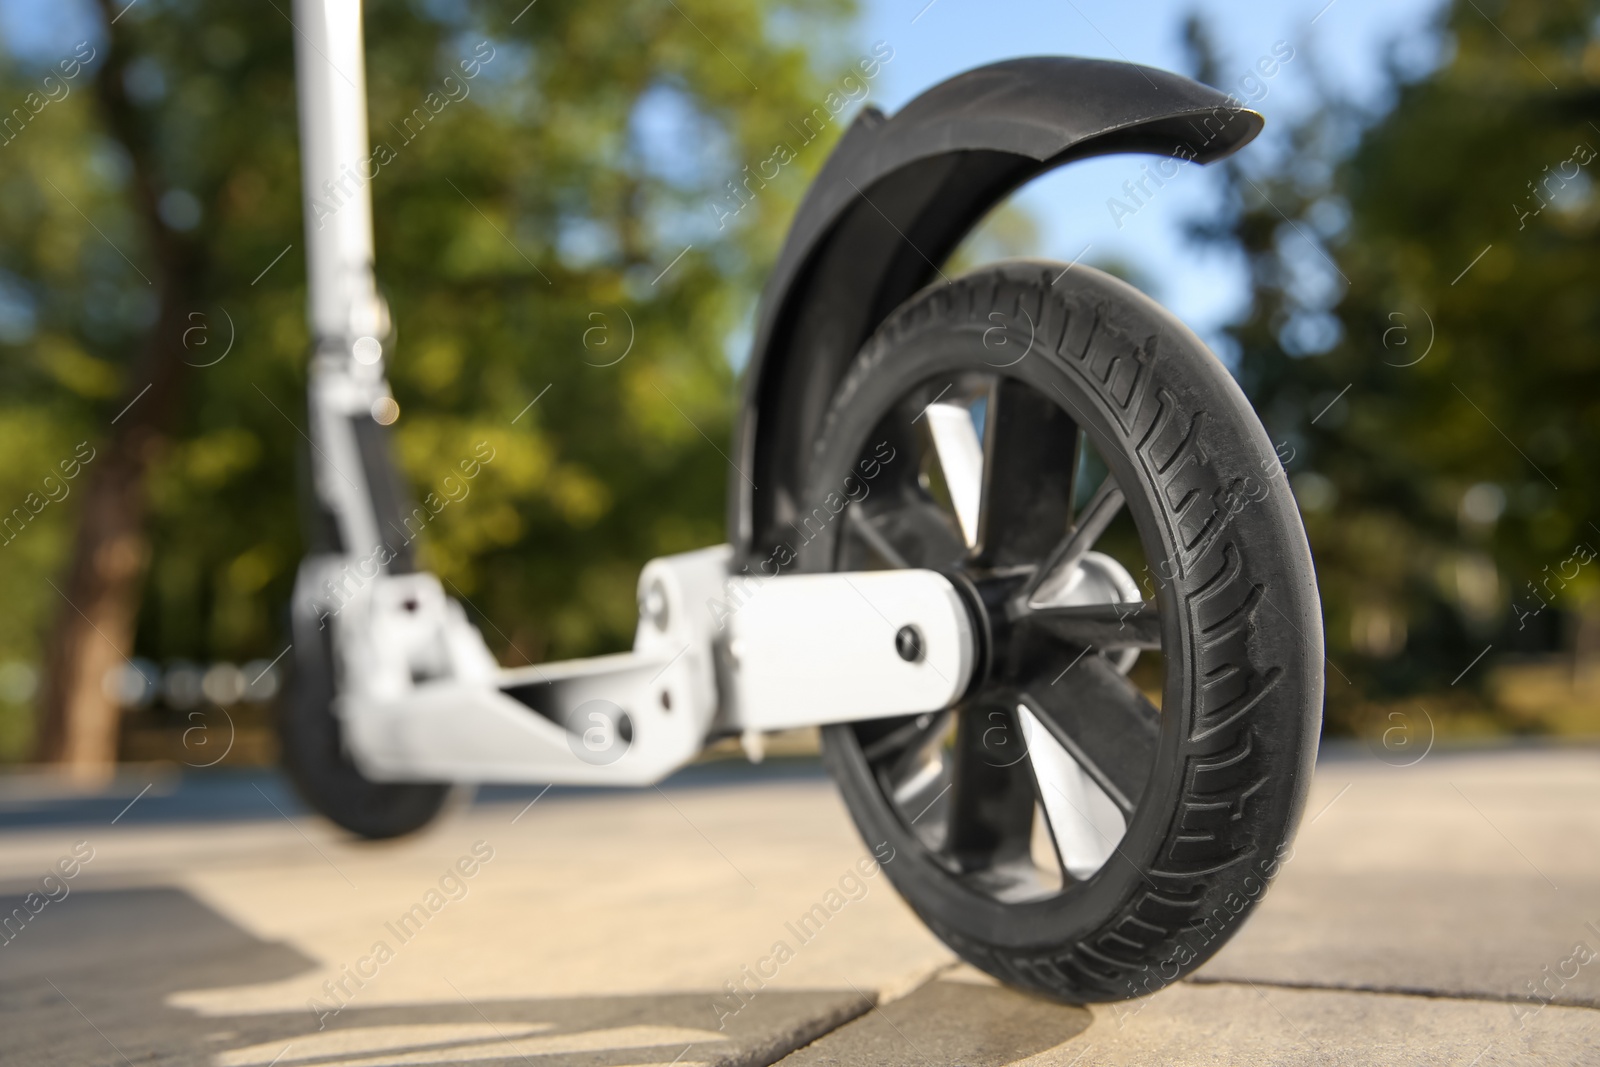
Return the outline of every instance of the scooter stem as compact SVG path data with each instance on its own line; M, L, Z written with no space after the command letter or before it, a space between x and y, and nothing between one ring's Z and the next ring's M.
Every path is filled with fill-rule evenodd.
M388 313L377 293L373 269L373 230L368 168L371 153L368 140L361 5L358 0L295 0L296 57L310 328L319 352L330 342L346 349L362 335L382 339L388 331Z

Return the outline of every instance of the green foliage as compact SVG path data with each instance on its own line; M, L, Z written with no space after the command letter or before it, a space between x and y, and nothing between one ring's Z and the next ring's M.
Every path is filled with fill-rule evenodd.
M1251 264L1255 300L1249 316L1234 328L1241 378L1274 436L1296 450L1287 468L1307 523L1323 591L1328 637L1330 711L1338 724L1360 700L1442 689L1491 641L1499 651L1553 647L1563 611L1591 613L1600 593L1600 567L1583 563L1577 545L1600 546L1594 502L1600 495L1600 369L1595 346L1600 317L1600 202L1594 194L1600 144L1600 4L1561 0L1517 4L1462 1L1440 14L1445 58L1435 71L1410 81L1395 73L1395 106L1381 117L1363 116L1333 100L1292 133L1293 155L1272 174L1228 165L1234 215L1203 234L1240 245ZM1539 209L1530 188L1557 173ZM1481 668L1460 685L1478 686L1486 674Z
M400 415L397 450L420 497L488 442L495 458L422 533L423 563L444 576L485 618L485 633L508 661L607 652L631 642L636 570L651 555L714 543L720 537L734 394L728 340L745 321L804 183L840 130L836 123L741 210L720 222L713 207L746 164L765 159L855 59L838 50L848 0L542 0L517 16L516 5L376 0L366 10L371 140L394 151L372 182L379 277L396 321L389 364ZM304 258L289 5L145 0L114 27L135 58L126 83L149 147L167 226L186 230L203 246L205 288L180 347L188 370L180 419L150 478L151 564L136 651L157 659L274 657L301 544L295 504L296 455L304 447ZM138 189L125 150L109 135L89 81L100 57L0 155L0 492L9 506L80 440L98 441L116 414L126 366L153 319L151 235L142 229ZM59 606L45 579L62 565L70 541L71 497L0 552L0 660L37 661L50 614ZM485 41L493 56L437 115L428 98ZM11 58L0 67L0 98L20 100L44 72Z

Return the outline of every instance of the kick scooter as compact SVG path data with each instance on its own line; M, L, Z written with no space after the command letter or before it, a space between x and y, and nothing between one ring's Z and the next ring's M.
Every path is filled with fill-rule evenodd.
M370 839L406 834L434 819L457 783L645 785L664 779L718 739L817 725L827 766L865 840L894 848L887 875L924 922L963 958L1005 981L1074 1002L1116 1000L1150 992L1194 969L1235 932L1286 858L1309 783L1320 723L1323 655L1319 601L1307 542L1276 451L1231 375L1191 331L1134 287L1081 264L1010 260L950 278L940 265L993 205L1038 173L1110 152L1154 156L1147 173L1224 158L1257 135L1263 120L1234 99L1172 73L1120 63L1048 56L995 63L935 86L890 118L870 106L851 124L802 202L762 298L732 457L727 544L646 562L638 582L639 623L632 653L502 670L460 605L405 550L409 506L375 414L387 399L388 313L375 288L370 200L364 187L332 217L307 222L312 363L309 375L311 550L299 568L292 606L294 681L281 718L284 758L305 798L334 822ZM306 195L368 155L359 3L296 0L298 98Z

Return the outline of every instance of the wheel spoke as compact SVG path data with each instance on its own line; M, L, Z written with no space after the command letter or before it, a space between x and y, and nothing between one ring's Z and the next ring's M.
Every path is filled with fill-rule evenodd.
M982 705L964 709L957 720L947 846L963 870L982 871L1014 864L1026 864L1031 870L1031 829L1036 798L1021 727L1014 711L1003 706Z
M1069 589L1074 580L1077 565L1092 548L1124 505L1124 495L1109 473L1074 522L1071 528L1049 554L1024 592L1024 600L1032 604L1049 604Z
M893 567L942 567L955 564L965 555L967 548L961 535L943 508L914 488L904 488L897 499L885 502L875 510L865 509L859 504L849 507L850 531Z
M934 447L967 547L973 547L978 543L984 471L984 450L969 407L963 403L940 402L927 405L924 415Z
M1127 823L1115 802L1050 733L1026 706L1019 705L1018 713L1028 745L1029 758L1058 858L1063 869L1075 879L1086 880L1109 859L1125 832Z
M848 509L847 516L851 530L873 552L877 554L888 567L899 569L908 568L909 564L894 543L880 530L872 517L861 506L853 506Z
M1035 626L1074 644L1102 649L1131 648L1157 650L1161 647L1160 623L1154 601L1036 607L1030 606L1019 622L1026 626Z
M1130 814L1144 791L1153 764L1159 733L1159 712L1130 681L1100 654L1090 651L1049 682L1046 671L1036 683L1025 687L1030 707L1050 733L1126 815Z
M1070 519L1075 473L1078 465L1079 429L1071 417L1051 399L1016 379L1000 378L990 392L985 415L981 507L978 520L981 563L992 568L1039 562L1060 541Z
M918 717L913 721L915 727L896 756L884 761L882 774L890 786L891 794L915 829L927 839L937 839L943 826L942 809L935 810L941 801L947 800L951 786L951 768L942 745L954 712L947 711Z
M950 711L878 720L872 723L870 730L865 726L858 726L857 734L862 746L862 753L869 763L878 764L888 761L899 763L907 753L924 747L931 734L943 729Z

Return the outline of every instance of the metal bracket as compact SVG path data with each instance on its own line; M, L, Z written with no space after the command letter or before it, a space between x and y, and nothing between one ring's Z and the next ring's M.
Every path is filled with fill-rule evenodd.
M349 593L348 599L323 607L335 624L342 682L337 707L354 760L374 780L426 780L649 784L691 761L713 736L933 711L947 706L965 692L975 661L973 627L955 587L936 572L918 570L764 577L732 572L733 550L725 545L651 561L639 582L640 621L632 653L505 670L497 667L474 626L429 574L356 576L361 582L336 581L349 567L321 579L324 594Z

